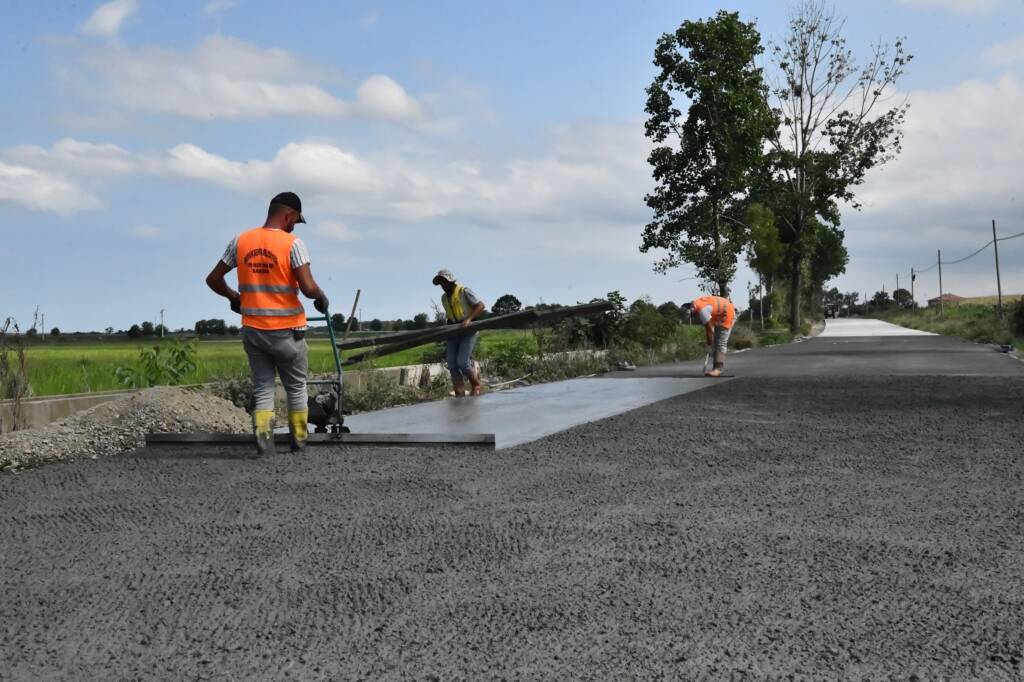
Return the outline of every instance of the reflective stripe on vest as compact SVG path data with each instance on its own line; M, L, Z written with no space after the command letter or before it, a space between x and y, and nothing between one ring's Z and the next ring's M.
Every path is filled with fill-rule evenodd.
M449 319L460 322L466 317L466 313L462 305L462 299L463 285L456 283L450 298L447 293L443 294L441 298L443 306Z
M239 288L243 325L257 329L274 330L305 327L307 322L304 309L298 297L298 283L292 270L290 256L295 237L283 231L259 227L243 233L238 238L237 256Z
M280 317L288 316L292 316L304 313L304 307L300 307L287 309L263 308L254 308L240 307L242 315L255 316Z
M239 285L239 292L278 293L293 293L297 295L300 289L285 285Z

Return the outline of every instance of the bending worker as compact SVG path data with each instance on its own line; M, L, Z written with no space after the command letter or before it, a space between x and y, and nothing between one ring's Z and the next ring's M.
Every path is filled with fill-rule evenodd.
M432 280L432 284L441 286L444 292L441 298L447 317L447 324L461 324L464 328L485 310L485 305L472 290L458 283L450 270L442 268ZM473 367L472 355L479 336L477 331L447 341L446 361L451 374L455 395L460 398L465 395L464 378L468 378L472 388L472 395L479 395L481 391L479 374Z
M691 316L699 320L705 329L706 348L708 355L714 352L714 364L711 370L705 371L704 376L715 377L721 376L724 365L728 342L736 317L735 306L726 298L718 296L702 296L689 303L684 304L683 308L688 308Z
M314 301L314 307L325 315L328 309L328 298L312 277L308 252L302 241L292 234L296 223L305 223L299 197L291 192L283 192L272 198L264 225L244 232L230 241L221 259L206 278L207 285L216 293L229 299L232 310L241 314L243 325L242 335L254 382L254 401L253 422L258 456L274 452L273 432L275 371L279 376L287 394L292 451L304 450L308 433L306 313L298 297L299 290ZM225 274L238 266L238 291L232 290L225 281Z

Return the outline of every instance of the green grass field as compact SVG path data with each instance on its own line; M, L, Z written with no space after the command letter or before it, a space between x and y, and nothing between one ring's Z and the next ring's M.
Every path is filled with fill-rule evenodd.
M970 304L962 302L954 305L946 305L942 315L936 306L911 311L895 309L872 312L873 316L901 326L960 338L980 343L1021 345L1022 337L1015 338L1009 321L1012 315L1012 308L1008 308L1003 319L999 319L996 315L993 306L988 304Z
M28 348L26 354L28 375L33 395L38 396L109 390L123 388L115 377L116 367L134 365L141 347L154 345L157 341L118 341L77 343L61 340L56 342L35 344ZM203 340L199 345L197 370L186 378L185 383L204 383L223 377L246 375L249 369L240 338L230 337L224 340ZM534 337L527 331L486 331L481 333L477 354L481 358L521 338L535 349ZM377 359L352 368L390 367L422 363L425 352L434 351L434 346L422 346ZM335 370L328 339L309 339L309 365L312 372L329 372Z

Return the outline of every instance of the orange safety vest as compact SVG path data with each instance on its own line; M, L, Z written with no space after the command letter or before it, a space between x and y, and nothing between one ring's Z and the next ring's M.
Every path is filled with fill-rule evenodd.
M307 322L305 311L298 297L298 283L291 268L290 253L296 237L284 231L259 227L242 233L238 238L236 255L241 303L242 321L244 326L265 330L291 329L305 327Z
M694 300L693 307L698 315L705 306L712 306L711 324L729 329L733 326L735 320L736 314L734 305L728 299L717 296L704 296Z

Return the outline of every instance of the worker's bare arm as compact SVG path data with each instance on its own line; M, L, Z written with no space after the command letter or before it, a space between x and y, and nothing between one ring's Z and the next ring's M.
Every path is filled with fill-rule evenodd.
M467 326L478 316L484 311L486 306L483 302L479 302L470 311L467 316L462 323L463 326Z
M209 288L217 294L226 298L233 303L237 303L241 300L239 293L230 287L225 280L225 275L233 269L222 261L218 261L216 265L206 278L206 282Z
M307 263L294 270L294 274L298 282L300 290L307 298L314 299L323 298L325 294L316 282L311 272L310 264Z

